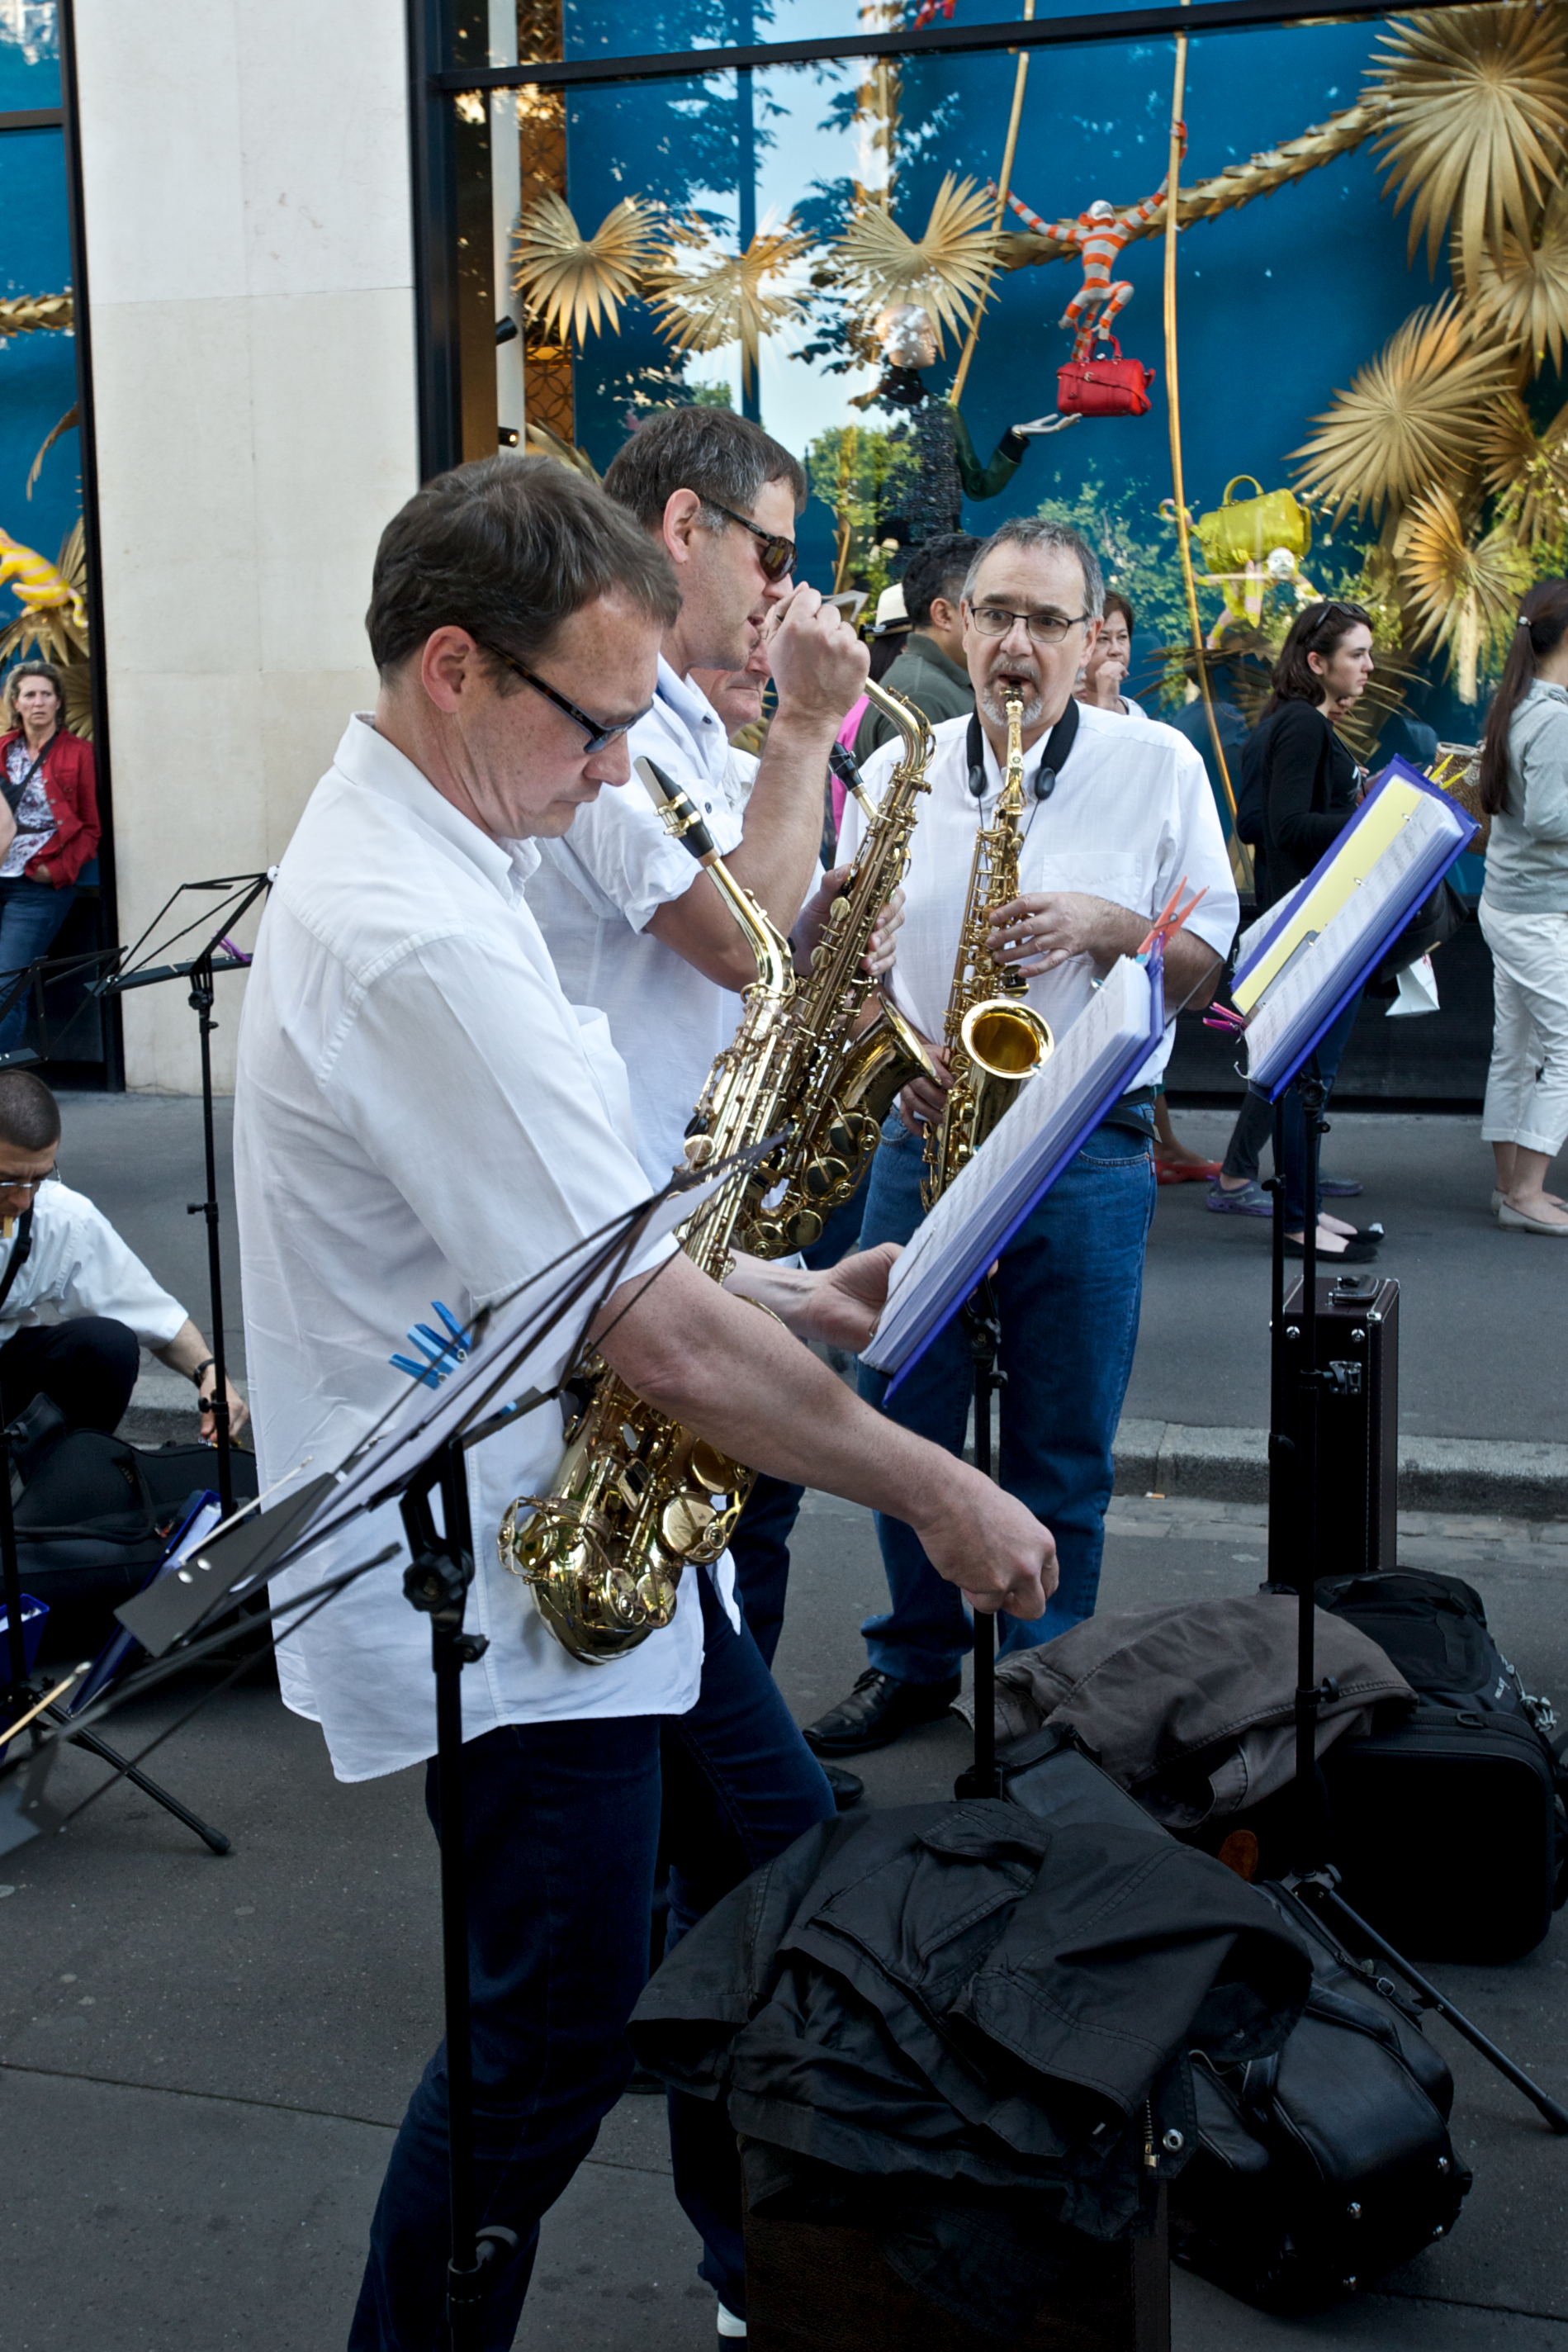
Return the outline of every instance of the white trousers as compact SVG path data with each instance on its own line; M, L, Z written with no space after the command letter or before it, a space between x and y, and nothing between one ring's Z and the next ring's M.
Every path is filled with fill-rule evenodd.
M1479 906L1479 923L1494 961L1494 1042L1483 1110L1482 1139L1488 1142L1509 1142L1554 1158L1568 1136L1568 913L1529 914L1495 909L1483 894Z

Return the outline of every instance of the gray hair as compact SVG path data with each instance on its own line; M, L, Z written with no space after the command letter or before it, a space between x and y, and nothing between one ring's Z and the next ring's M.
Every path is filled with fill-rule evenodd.
M708 529L725 529L724 508L749 516L763 488L773 481L787 482L797 514L804 507L809 492L805 474L794 457L758 425L729 411L703 406L674 408L651 416L633 432L613 458L604 476L604 488L648 530L659 531L669 498L681 489L692 492L703 502L702 522Z
M1097 618L1103 615L1104 601L1103 577L1098 559L1083 537L1071 526L1037 516L1016 518L1004 522L982 545L971 563L964 583L963 597L971 602L979 570L989 554L1008 544L1068 552L1077 558L1082 572L1085 603L1091 616Z

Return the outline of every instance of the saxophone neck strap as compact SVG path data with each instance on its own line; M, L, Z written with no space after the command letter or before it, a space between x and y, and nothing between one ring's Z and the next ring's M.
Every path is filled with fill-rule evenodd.
M1071 696L1046 741L1031 789L1036 803L1049 800L1072 748L1078 730L1080 707L1076 698ZM988 790L985 759L985 740L978 710L970 716L967 742L967 788L977 801L983 802Z

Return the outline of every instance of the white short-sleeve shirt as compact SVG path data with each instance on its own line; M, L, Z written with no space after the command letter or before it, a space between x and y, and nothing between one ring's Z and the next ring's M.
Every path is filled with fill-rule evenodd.
M685 847L667 834L641 781L634 779L580 811L568 835L540 844L540 863L526 883L527 897L570 1001L601 1009L628 1074L639 1156L649 1182L662 1185L681 1158L685 1129L715 1059L733 1036L742 1011L739 996L718 987L645 929L658 909L693 887L712 888ZM713 706L661 657L655 704L629 738L632 756L646 755L692 794L721 855L729 855L741 841L747 796L758 762L731 750Z
M522 891L534 845L495 843L457 813L364 718L353 719L284 856L261 928L242 1015L235 1106L235 1165L247 1365L264 1489L311 1456L310 1476L336 1464L408 1382L387 1360L436 1297L465 1319L649 1192L632 1147L625 1076L600 1015L568 1003ZM596 1667L575 1662L548 1632L524 1583L499 1567L494 1536L508 1500L548 1485L561 1450L561 1412L554 1403L531 1412L468 1454L477 1573L467 1619L490 1647L463 1675L465 1737L508 1723L685 1711L697 1696L703 1638L696 1594L684 1591L674 1622L622 1659ZM279 1675L287 1703L322 1723L338 1777L352 1780L399 1769L434 1751L429 1627L402 1597L400 1560L372 1571L279 1647ZM391 1506L271 1580L275 1603L402 1534Z
M1205 768L1197 752L1172 728L1080 704L1076 736L1050 799L1037 803L1030 791L1048 738L1042 733L1027 753L1019 885L1023 892L1071 891L1091 894L1152 919L1163 909L1184 875L1191 890L1207 889L1186 928L1224 955L1234 935L1239 907ZM988 738L982 738L987 794L978 802L968 789L967 717L937 724L928 795L919 800L891 992L898 1006L926 1037L942 1042L978 826L992 822L1002 775ZM1028 1000L1060 1034L1088 1004L1098 972L1093 960L1082 955L1029 982ZM896 744L874 751L863 767L870 798L879 800L899 755ZM853 799L847 801L838 856L852 856L865 826ZM1173 1042L1170 1029L1133 1084L1151 1084L1165 1068Z
M129 1327L143 1345L153 1349L170 1342L187 1320L184 1307L159 1285L94 1202L60 1181L49 1181L36 1192L29 1252L0 1311L0 1345L23 1328L91 1316L115 1318ZM21 1236L18 1229L0 1260L2 1278Z

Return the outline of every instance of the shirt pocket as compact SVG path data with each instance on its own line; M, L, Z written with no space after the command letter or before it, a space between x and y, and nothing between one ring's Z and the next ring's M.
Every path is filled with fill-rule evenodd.
M1076 892L1100 898L1140 914L1153 912L1157 873L1148 859L1135 854L1083 849L1058 853L1048 851L1040 879L1028 887L1047 892Z

